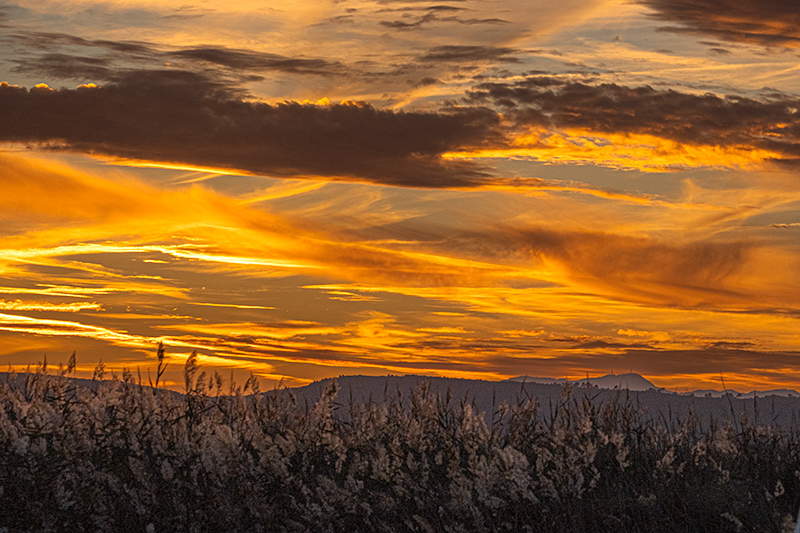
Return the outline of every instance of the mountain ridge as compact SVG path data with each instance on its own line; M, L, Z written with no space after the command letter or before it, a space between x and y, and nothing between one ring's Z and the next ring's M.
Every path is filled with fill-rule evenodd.
M623 374L612 374L596 377L590 377L573 380L562 378L519 376L504 380L514 382L524 382L544 384L560 384L585 385L590 384L594 387L612 390L616 389L636 391L647 391L652 390L664 392L672 392L665 388L657 386L639 374L631 372ZM709 389L702 389L679 393L680 395L702 397L711 397L716 398L723 397L727 394L737 398L747 398L771 396L794 397L800 397L800 393L796 390L782 388L784 389L757 390L746 392L742 392L730 389L721 390Z
M512 405L532 399L539 405L539 417L551 420L566 403L587 401L599 408L602 404L619 402L631 404L645 417L657 424L671 427L678 422L694 415L704 424L726 422L736 426L744 420L779 427L797 427L800 422L800 395L769 395L756 392L757 400L750 397L717 391L718 396L683 394L656 387L645 391L623 388L603 388L579 382L571 383L571 388L562 383L543 383L512 381L492 381L412 375L364 376L345 376L326 378L301 387L277 389L266 394L290 393L299 405L313 406L335 379L337 393L334 401L340 415L347 419L350 404L398 402L407 408L412 405L414 397L420 394L435 394L452 408L470 403L476 411L483 414L488 424L496 423L503 404Z

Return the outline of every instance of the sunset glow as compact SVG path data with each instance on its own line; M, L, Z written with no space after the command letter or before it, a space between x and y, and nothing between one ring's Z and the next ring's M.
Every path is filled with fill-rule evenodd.
M532 2L379 0L240 2L21 0L0 7L0 363L19 369L46 359L57 364L77 351L79 375L89 376L98 361L113 369L154 370L157 343L163 342L169 356L168 383L179 388L181 363L195 350L202 366L245 378L251 371L269 385L298 385L341 374L415 374L497 380L518 376L574 377L633 371L670 390L706 389L800 389L800 35L785 2L769 0L755 13L745 0L702 0L683 10L665 0Z

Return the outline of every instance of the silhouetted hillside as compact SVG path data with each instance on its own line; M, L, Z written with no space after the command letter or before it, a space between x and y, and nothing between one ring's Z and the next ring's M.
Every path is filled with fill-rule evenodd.
M338 378L339 390L336 400L340 416L346 414L348 405L351 401L358 404L370 401L378 403L399 398L407 404L412 390L422 382L430 383L430 391L450 400L455 407L462 402L472 403L491 422L492 416L503 403L511 404L530 397L538 399L541 416L550 416L566 402L579 402L585 398L596 404L617 399L629 401L644 414L656 422L669 424L686 418L692 412L704 423L729 421L738 423L745 416L750 423L791 427L800 426L800 398L776 395L741 398L731 394L709 397L674 393L659 389L643 390L609 389L575 383L567 386L557 383L549 384L509 381L488 381L418 376L342 376ZM298 402L313 405L331 379L325 379L302 387L286 389L296 395ZM639 380L629 379L632 384L642 384ZM600 383L610 383L610 380L596 380Z

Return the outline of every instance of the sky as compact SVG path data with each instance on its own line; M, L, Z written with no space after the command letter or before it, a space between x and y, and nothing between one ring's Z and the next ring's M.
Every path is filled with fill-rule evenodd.
M327 0L312 1L13 0L0 6L0 364L17 370L46 360L56 366L76 351L79 375L90 376L101 360L109 372L138 371L145 381L155 372L157 344L166 346L168 386L179 387L183 362L195 350L204 369L241 382L252 372L265 387L296 386L338 375L414 374L493 380L523 375L576 378L633 371L670 390L800 388L800 13L794 0Z

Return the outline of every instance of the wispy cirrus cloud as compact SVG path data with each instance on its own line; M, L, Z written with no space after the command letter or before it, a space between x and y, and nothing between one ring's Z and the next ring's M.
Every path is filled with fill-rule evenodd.
M29 301L13 300L15 301L0 300L0 309L11 311L46 311L69 312L74 313L87 310L97 310L101 309L101 305L95 302L90 302L54 303L38 301Z
M26 214L32 227L26 232L15 236L0 253L0 266L11 273L33 268L66 268L90 277L101 277L106 285L129 283L167 293L181 290L159 276L133 276L114 261L98 264L91 258L134 255L192 262L199 267L234 271L331 276L335 279L403 286L456 286L493 287L544 282L577 286L617 299L690 308L701 306L760 308L798 305L790 265L777 249L771 251L759 243L740 238L723 241L701 236L682 242L586 229L583 224L567 229L541 220L538 224L517 221L500 224L481 223L485 230L458 229L428 221L418 228L413 219L349 232L328 224L324 231L199 189L167 192L139 183L116 182L6 156L0 160L6 195L0 199L6 218ZM757 275L760 265L781 260L787 268L772 268L771 286ZM45 190L57 186L61 193L53 206L38 199ZM66 221L74 229L36 230L37 223L46 228L56 220ZM664 205L674 219L680 206ZM124 228L124 238L108 242Z
M343 240L331 226L326 230L296 224L289 218L249 207L239 201L196 188L169 192L137 181L103 179L59 166L0 154L0 182L6 194L0 197L1 220L27 216L29 226L6 240L0 252L0 268L8 273L29 270L33 267L60 267L83 273L108 287L127 282L133 286L153 284L153 290L171 294L169 280L153 276L138 278L111 265L96 264L91 257L121 257L138 253L145 258L172 258L223 270L260 272L267 277L274 270L288 273L324 271L341 279L361 279L365 277L379 281L393 280L402 284L432 283L437 285L469 283L469 279L500 279L500 273L492 265L448 256L377 246L373 243ZM60 194L49 203L38 198L49 188L58 188ZM64 225L54 230L49 227L57 221Z

